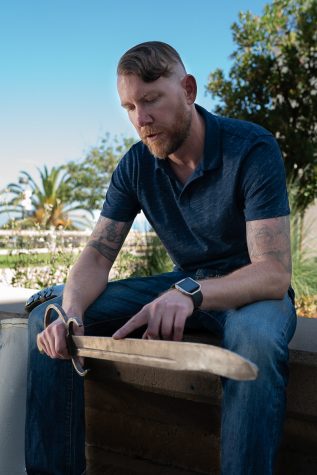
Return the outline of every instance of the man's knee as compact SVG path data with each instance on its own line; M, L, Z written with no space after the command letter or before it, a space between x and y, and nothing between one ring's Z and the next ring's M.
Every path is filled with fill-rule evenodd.
M29 334L30 338L34 338L37 334L43 330L44 326L44 317L45 311L48 305L52 303L57 303L61 304L62 297L60 296L53 299L47 301L35 307L30 313L28 319L28 326Z

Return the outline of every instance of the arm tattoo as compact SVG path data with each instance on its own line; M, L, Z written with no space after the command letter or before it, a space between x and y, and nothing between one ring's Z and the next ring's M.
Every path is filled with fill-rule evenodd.
M87 244L88 247L92 247L96 249L99 253L112 262L114 262L127 235L132 224L132 222L120 222L109 219L108 218L100 217Z
M123 226L119 223L114 221L110 221L108 225L104 228L105 233L104 234L106 239L110 242L116 243L118 244L122 244L124 239L127 235L124 233L126 226L126 225Z
M95 240L90 240L87 244L87 246L95 248L97 251L105 257L112 262L114 262L116 258L118 253L118 249L113 249L109 246L99 241Z
M247 239L250 258L252 262L260 261L268 257L273 259L281 263L286 271L290 273L291 269L290 242L289 217L285 216L283 217L254 221L247 222Z

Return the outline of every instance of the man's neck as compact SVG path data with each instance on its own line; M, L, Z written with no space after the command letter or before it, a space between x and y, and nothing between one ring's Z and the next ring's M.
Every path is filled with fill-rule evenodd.
M190 132L187 138L180 148L173 154L168 157L170 165L176 175L181 182L185 183L192 174L201 160L203 156L205 137L205 123L203 117L194 109Z

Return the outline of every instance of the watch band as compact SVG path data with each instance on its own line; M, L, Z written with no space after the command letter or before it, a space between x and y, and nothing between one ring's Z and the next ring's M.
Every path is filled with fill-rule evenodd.
M194 304L194 309L195 309L199 308L203 300L203 296L201 291L199 288L197 291L189 295L192 299Z

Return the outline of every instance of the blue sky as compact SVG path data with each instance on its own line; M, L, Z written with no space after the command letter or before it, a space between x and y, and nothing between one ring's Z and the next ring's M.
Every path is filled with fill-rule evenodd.
M134 132L127 119L126 114L120 107L117 95L115 71L118 59L128 48L142 41L159 40L169 43L179 51L189 72L197 77L199 92L197 102L212 111L211 97L203 94L209 73L218 67L228 70L230 66L229 56L234 48L230 26L237 18L239 11L249 10L260 15L267 0L198 0L194 1L166 0L153 1L133 0L2 0L0 10L0 160L1 166L0 189L11 181L16 181L20 170L26 170L36 177L36 167L59 165L73 159L78 159L107 132L132 136Z

